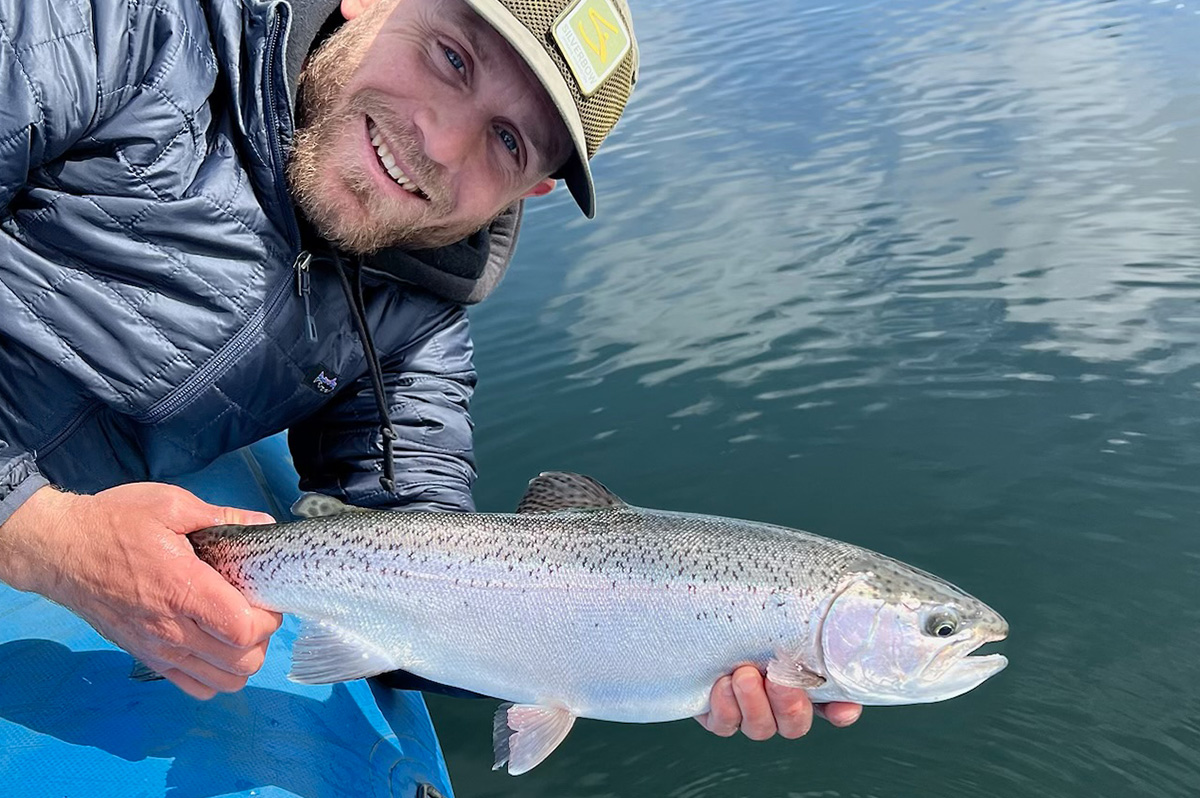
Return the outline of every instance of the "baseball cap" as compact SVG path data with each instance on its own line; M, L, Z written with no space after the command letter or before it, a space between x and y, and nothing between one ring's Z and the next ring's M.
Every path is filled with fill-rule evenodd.
M639 56L627 0L464 0L472 8L509 42L542 84L565 123L573 143L573 151L566 164L553 177L563 179L576 202L588 219L595 216L595 191L589 160L620 118L637 79Z

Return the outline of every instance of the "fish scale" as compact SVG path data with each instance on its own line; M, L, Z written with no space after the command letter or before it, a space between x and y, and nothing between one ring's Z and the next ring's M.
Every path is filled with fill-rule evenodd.
M511 702L506 721L497 721L497 759L507 758L510 772L523 772L550 752L578 716L629 723L680 719L707 711L712 684L740 664L753 664L784 685L808 687L815 700L868 700L835 674L871 681L871 655L846 665L828 661L827 647L873 652L893 644L859 638L879 636L879 610L871 621L847 627L830 620L832 606L846 604L835 620L878 607L962 605L955 612L995 639L998 614L936 577L860 547L792 529L749 521L629 506L587 476L553 473L534 479L518 514L366 512L321 496L308 504L320 517L261 527L219 526L190 535L198 554L260 607L298 615L305 623L293 656L293 679L315 682L354 678L395 669ZM927 670L951 641L938 641L922 666ZM533 724L527 738L520 724Z
M591 650L603 650L626 664L627 671L657 672L665 661L692 661L691 695L673 715L682 718L703 710L710 684L729 668L727 662L699 663L700 657L683 657L698 636L707 649L752 640L764 623L754 621L754 614L807 617L814 607L810 597L825 592L836 578L835 557L849 562L857 552L844 544L818 551L826 566L821 579L799 584L799 567L791 562L798 549L770 545L770 534L748 535L738 522L711 523L702 517L651 511L623 510L535 515L350 513L271 527L213 531L222 537L210 544L199 542L199 553L261 606L306 617L333 618L350 628L377 628L376 613L408 619L396 629L453 654L470 673L460 673L454 662L438 662L458 685L477 692L508 697L497 671L484 672L468 639L451 646L426 630L476 628L475 647L529 654L551 648L581 659ZM659 644L651 650L640 636L629 634L631 621L645 618L648 607L656 607L662 621L648 624ZM808 602L785 612L769 598L776 593ZM737 658L765 665L770 650ZM577 698L571 702L593 717L598 710ZM572 616L594 618L588 626L563 617L568 608ZM759 556L744 556L746 544L760 543ZM466 598L467 591L487 591L487 600ZM400 662L395 667L419 672L421 665ZM639 721L650 719L639 715L606 719Z

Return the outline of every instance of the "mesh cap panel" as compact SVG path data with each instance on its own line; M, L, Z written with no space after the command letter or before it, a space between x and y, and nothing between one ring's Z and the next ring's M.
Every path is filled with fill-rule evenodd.
M583 124L589 159L594 155L597 149L618 121L630 96L636 78L638 55L636 42L610 76L588 97L583 96L567 62L550 32L558 16L571 3L542 0L499 0L501 4L538 39L566 79ZM632 37L632 24L625 2L616 2L616 7Z

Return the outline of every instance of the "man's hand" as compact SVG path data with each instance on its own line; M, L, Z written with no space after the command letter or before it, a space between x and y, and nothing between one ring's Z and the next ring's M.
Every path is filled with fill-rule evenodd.
M848 726L859 718L862 708L859 704L844 702L813 705L803 689L784 687L767 680L755 667L746 665L719 679L712 689L709 712L695 718L708 731L723 737L733 736L739 730L752 740L765 740L777 734L789 739L801 738L810 730L814 713L838 727Z
M251 607L241 593L195 555L185 534L212 525L274 523L269 515L209 505L182 488L156 483L131 483L90 495L72 495L45 486L36 492L0 528L0 580L18 589L36 592L73 610L104 636L195 698L210 699L218 692L237 692L263 664L270 635L280 626L280 615Z

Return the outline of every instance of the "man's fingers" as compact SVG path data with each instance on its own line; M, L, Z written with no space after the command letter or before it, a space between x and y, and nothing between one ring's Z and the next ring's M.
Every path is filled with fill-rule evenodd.
M796 739L808 733L812 726L813 706L806 692L802 689L785 687L767 680L766 685L766 692L780 735L788 739Z
M217 668L239 677L248 677L257 672L265 660L269 640L264 640L247 648L234 647L211 636L195 625L194 632L188 636L187 647L194 656Z
M197 526L192 531L209 526L226 524L235 525L260 525L277 523L275 518L266 513L219 505L212 505L197 498L196 519Z
M224 506L212 505L201 501L195 509L195 516L188 519L190 529L183 529L184 534L211 526L226 525L239 525L243 526L266 525L278 523L274 517L265 513Z
M276 523L276 519L270 515L262 512L244 510L228 507L215 507L222 519L221 523L250 526L255 525L267 525Z
M282 614L249 606L242 597L243 607L238 608L236 617L229 617L214 620L196 619L198 625L218 639L238 648L247 649L265 643L279 628L282 622Z
M750 666L744 666L737 669L732 676L733 690L739 705L742 719L741 724L741 732L753 740L766 740L773 736L778 728L764 686L764 678L757 668Z
M235 648L217 640L201 630L185 618L180 620L185 625L177 642L164 646L160 643L151 645L155 650L154 654L139 657L147 667L167 678L193 697L206 700L218 692L236 692L244 687L249 676L258 671L265 660L268 640L247 649ZM135 651L139 646L128 646Z
M199 700L209 700L216 695L216 691L177 669L173 668L168 668L162 671L158 671L163 677L190 696Z
M189 586L190 590L182 610L205 632L222 642L240 649L247 649L264 641L279 628L281 618L278 614L252 607L241 593L208 565L197 562Z
M206 688L216 692L236 692L246 686L247 676L236 675L205 661L194 655L188 655L168 669L173 670L189 677Z
M153 509L172 530L179 534L186 534L208 527L226 524L248 525L271 524L276 522L273 517L265 513L224 506L209 504L185 489L171 485L156 483L134 483L125 487L144 506Z
M815 713L837 727L844 727L852 724L858 720L862 712L862 706L856 703L844 702L832 702L824 704L815 704L813 708Z
M696 718L708 731L722 737L730 737L738 731L742 721L742 715L733 688L731 676L723 676L715 683L710 696L710 711Z
M282 614L253 607L249 615L252 628L252 637L263 644L278 630L282 622Z
M245 650L266 642L269 638L280 626L281 618L278 614L254 608L247 605L240 609L234 609L225 613L206 613L190 615L199 628L218 641L235 648Z
M252 607L242 593L211 567L199 560L184 535L201 528L226 523L252 524L273 522L269 515L207 504L183 488L159 483L130 483L71 500L75 512L65 514L54 504L35 528L47 528L71 543L69 568L43 568L54 578L48 587L30 584L48 597L71 608L100 632L190 695L204 700L217 692L239 690L263 662L270 635L280 627L280 615Z

